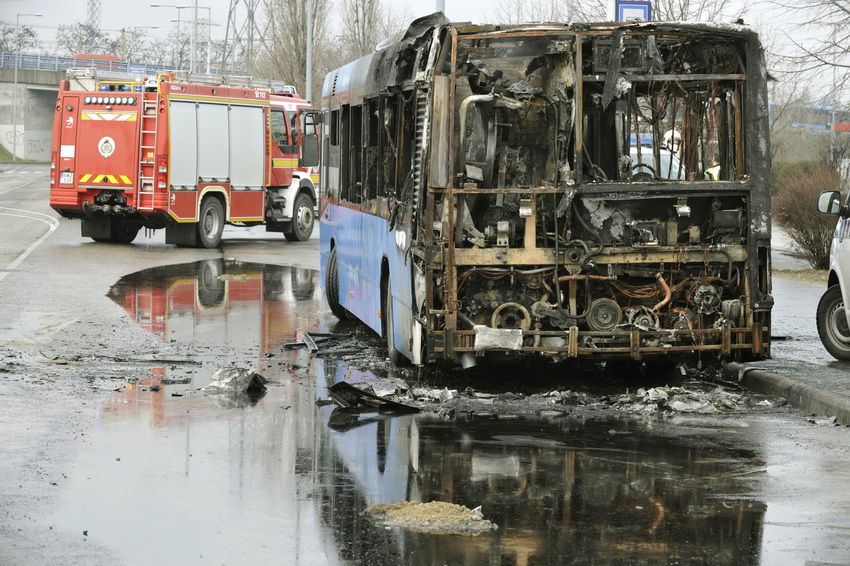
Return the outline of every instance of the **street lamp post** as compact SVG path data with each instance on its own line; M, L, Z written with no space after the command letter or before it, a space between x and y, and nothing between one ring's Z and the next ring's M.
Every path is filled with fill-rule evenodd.
M12 112L13 116L12 141L12 160L16 162L17 147L18 143L17 120L18 77L19 60L21 47L20 42L20 18L23 16L38 17L42 17L42 14L32 13L19 13L16 17L16 26L15 31L17 42L17 48L15 56L14 73L13 102L13 108Z
M214 26L218 27L221 24L214 23L207 19L205 23L207 30L207 39L206 68L206 73L210 75L211 59L211 27ZM175 22L179 24L180 20L171 20L171 22ZM203 9L205 7L199 7L199 9ZM201 19L201 23L205 22Z
M207 43L206 66L206 73L210 75L211 57L211 26L218 26L221 24L214 24L211 20L211 11L207 19L207 36L208 34Z
M211 20L211 7L197 6L197 0L193 0L192 5L151 4L149 5L153 7L174 8L178 10L178 34L180 29L180 10L192 8L192 28L190 52L190 73L196 72L197 54L197 27L198 21L197 14L197 10L202 9L208 10L208 20Z
M190 74L196 72L197 56L197 15L198 5L197 0L193 0L192 5L193 8L192 13L192 24L191 47Z

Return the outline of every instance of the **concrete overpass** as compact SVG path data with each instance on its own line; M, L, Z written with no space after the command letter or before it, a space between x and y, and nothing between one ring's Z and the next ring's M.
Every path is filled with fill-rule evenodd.
M13 149L15 136L12 126L17 125L17 159L37 160L46 162L50 160L52 127L59 84L66 75L65 71L49 70L17 69L17 87L14 80L14 68L0 67L0 144L11 153ZM15 88L17 88L17 105L15 103ZM15 116L13 112L15 106L17 111Z
M152 75L167 69L159 66L108 61L104 59L88 59L79 57L48 57L36 55L26 55L0 54L0 144L11 153L15 145L14 141L17 134L16 158L48 162L50 160L52 128L58 89L61 80L67 78L67 69L90 69L97 74L103 74L105 78L125 78ZM17 67L17 89L15 85L15 71ZM95 87L92 80L88 88Z

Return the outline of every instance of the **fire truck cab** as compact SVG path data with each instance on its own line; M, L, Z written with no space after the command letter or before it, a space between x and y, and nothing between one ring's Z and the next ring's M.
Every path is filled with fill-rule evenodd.
M171 72L149 80L98 81L93 90L73 90L68 80L61 83L54 119L50 204L63 217L80 219L82 236L99 241L130 243L141 229L166 229L166 242L180 246L218 247L224 224L243 226L265 225L267 232L282 232L288 241L304 241L312 235L317 200L318 148L316 119L309 102L297 97L294 88L272 83L257 86L245 80L243 85L221 84L221 78L180 80Z

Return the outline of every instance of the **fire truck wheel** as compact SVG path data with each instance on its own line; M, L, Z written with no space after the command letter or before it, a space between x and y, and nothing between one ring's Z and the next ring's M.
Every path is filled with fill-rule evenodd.
M140 226L137 224L132 224L120 219L115 218L112 222L111 229L111 236L110 241L115 243L128 244L134 240L140 231Z
M293 207L293 215L290 230L284 233L285 238L289 241L306 241L311 236L314 226L314 219L313 202L309 195L301 193L296 196Z
M224 211L220 201L214 197L206 197L201 206L199 221L197 226L199 247L208 248L215 248L220 244L222 231L224 226Z
M211 260L203 260L198 264L197 279L197 291L198 301L201 306L205 308L210 308L219 307L223 305L226 294L226 287L225 282L220 278L224 270L221 258Z

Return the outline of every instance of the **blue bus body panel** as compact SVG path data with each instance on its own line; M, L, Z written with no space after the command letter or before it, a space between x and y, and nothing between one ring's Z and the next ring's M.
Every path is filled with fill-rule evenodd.
M387 219L329 203L320 222L320 241L322 284L325 285L327 262L332 244L337 249L340 299L340 304L347 310L377 333L382 336L381 305L381 266L385 259L388 265L394 302L393 306L396 349L409 356L413 320L411 312L412 297L411 270L411 261L405 262L405 256L409 243L409 231L389 231Z

